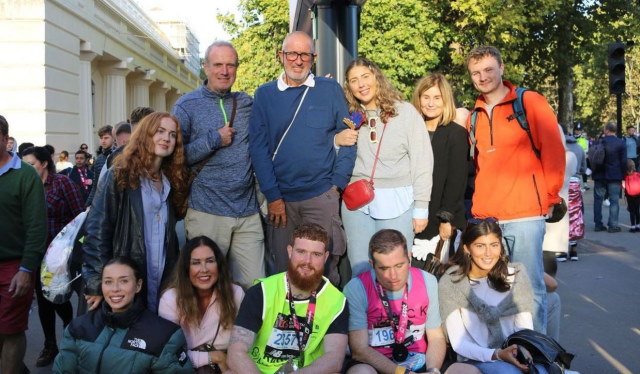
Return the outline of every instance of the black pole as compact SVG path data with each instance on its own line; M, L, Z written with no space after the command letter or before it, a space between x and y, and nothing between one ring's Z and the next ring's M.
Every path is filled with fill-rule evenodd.
M623 94L619 93L617 95L616 93L617 114L617 136L622 139L622 95Z

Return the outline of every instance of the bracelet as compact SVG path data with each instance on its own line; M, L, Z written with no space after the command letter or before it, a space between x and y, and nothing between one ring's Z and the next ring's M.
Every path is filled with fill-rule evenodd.
M213 366L212 357L211 355L212 351L209 351L208 354L208 364L209 366Z
M438 368L432 367L433 368L428 368L425 373L432 373L441 374L441 372Z
M499 352L502 350L499 348L494 351L495 355L497 361L503 361L499 356Z

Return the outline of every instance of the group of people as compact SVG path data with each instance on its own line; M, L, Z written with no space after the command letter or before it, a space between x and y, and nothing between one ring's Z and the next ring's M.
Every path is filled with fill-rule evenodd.
M405 101L374 61L360 57L347 66L345 84L310 73L316 56L312 38L298 31L287 35L278 54L285 71L276 79L257 88L254 97L233 91L239 55L229 42L215 42L207 49L203 66L207 78L200 88L179 98L171 113L147 111L134 127L126 146L108 150L97 171L89 202L82 200L82 186L56 174L50 153L41 155L38 146L22 161L7 151L8 122L0 120L0 216L11 217L5 231L10 240L0 243L2 370L17 373L24 350L26 324L33 282L46 245L63 226L51 224L62 212L67 222L90 204L81 243L82 288L78 290L89 312L71 321L71 305L46 305L48 321L54 321L56 311L67 327L54 364L54 372L193 372L306 372L392 373L441 372L448 340L457 356L448 373L519 372L529 370L516 359L517 347L499 348L509 333L525 328L546 332L547 307L542 256L545 222L563 203L559 193L565 175L564 148L557 120L543 96L528 90L523 98L529 129L520 127L513 110L517 87L502 79L504 65L497 48L479 47L470 52L466 66L479 96L470 116L456 108L452 90L444 75L435 72L419 81L410 103ZM460 244L441 280L411 265L414 239L453 239L460 230ZM340 198L362 179L375 187L373 197L361 206L348 208ZM475 178L470 218L464 214L469 162L473 162ZM346 252L353 276L341 293L338 263ZM175 226L183 218L188 241L180 251ZM45 334L51 351L57 353L54 331ZM344 362L348 345L352 356ZM21 166L30 162L36 171Z

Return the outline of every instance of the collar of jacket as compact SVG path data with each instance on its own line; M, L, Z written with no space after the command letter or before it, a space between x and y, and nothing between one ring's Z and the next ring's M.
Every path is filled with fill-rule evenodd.
M510 90L500 102L495 105L501 105L505 103L509 103L516 100L517 96L515 90L517 87L507 80L502 80L503 84ZM477 98L474 106L474 110L481 107L484 111L486 103L484 95L480 94Z
M201 87L201 91L204 97L207 97L212 98L215 100L221 99L225 99L231 96L232 93L230 89L228 92L226 92L221 94L212 90L207 86L208 80L209 79L205 79L202 86Z
M145 309L144 305L142 303L140 295L136 295L132 305L126 311L118 313L114 313L106 301L102 302L102 307L104 315L104 321L106 325L112 328L117 328L126 329L133 325L141 316Z

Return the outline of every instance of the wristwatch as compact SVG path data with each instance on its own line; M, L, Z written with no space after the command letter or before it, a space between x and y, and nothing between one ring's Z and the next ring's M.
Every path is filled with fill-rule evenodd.
M438 368L432 367L434 368L428 368L425 373L432 373L441 374L440 370Z

